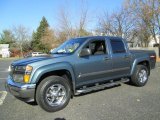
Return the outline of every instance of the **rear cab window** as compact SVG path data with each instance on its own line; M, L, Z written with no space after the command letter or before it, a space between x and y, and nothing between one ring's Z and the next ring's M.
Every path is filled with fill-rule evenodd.
M110 41L112 49L112 53L115 54L122 53L126 53L126 51L125 46L122 40L118 39L111 39Z

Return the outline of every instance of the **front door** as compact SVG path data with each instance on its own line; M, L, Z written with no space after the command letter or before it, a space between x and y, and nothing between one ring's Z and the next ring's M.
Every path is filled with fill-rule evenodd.
M112 66L112 62L111 57L108 52L107 49L106 41L104 40L92 40L90 41L81 49L85 48L89 48L91 51L92 55L83 57L79 57L76 63L75 68L77 75L77 85L81 86L82 85L94 83L101 81L107 80L110 76L111 77Z

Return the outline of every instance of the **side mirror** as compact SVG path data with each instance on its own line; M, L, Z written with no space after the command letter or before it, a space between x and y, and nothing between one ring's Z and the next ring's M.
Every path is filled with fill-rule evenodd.
M84 48L84 50L83 48L79 54L80 57L87 56L91 55L91 50L87 48Z

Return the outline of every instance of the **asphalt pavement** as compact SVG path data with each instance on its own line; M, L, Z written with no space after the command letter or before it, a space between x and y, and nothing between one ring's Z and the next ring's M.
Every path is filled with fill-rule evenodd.
M38 105L32 104L28 104L17 99L10 94L6 92L4 85L6 79L8 74L7 70L12 60L0 60L0 120L160 120L160 64L158 63L156 68L152 71L148 82L146 86L142 87L137 87L126 84L121 84L120 86L111 88L83 95L77 96L70 100L70 102L67 107L60 111L53 113L48 113L41 109Z

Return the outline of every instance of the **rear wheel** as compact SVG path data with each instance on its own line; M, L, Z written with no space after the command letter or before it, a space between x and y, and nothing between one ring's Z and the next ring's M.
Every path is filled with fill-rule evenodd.
M61 77L57 76L50 76L48 77L43 80L42 81L38 86L36 93L36 100L38 104L39 106L40 104L40 107L49 112L54 112L62 109L67 106L67 105L69 102L71 95L71 91L69 82L65 79Z
M132 83L136 86L140 87L145 85L147 83L148 79L149 72L147 67L143 65L138 65L137 64L136 69L132 76L131 77L131 83Z

